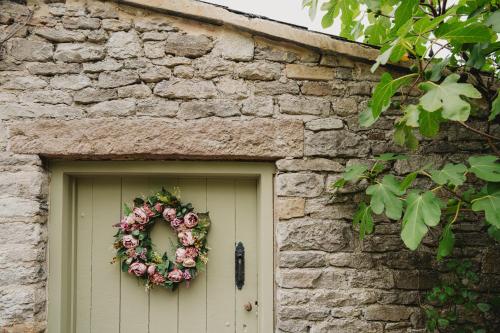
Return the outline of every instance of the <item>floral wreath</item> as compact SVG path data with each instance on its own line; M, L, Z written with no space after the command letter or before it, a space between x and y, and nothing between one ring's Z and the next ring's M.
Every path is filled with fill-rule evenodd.
M175 290L184 280L189 288L190 282L204 266L208 260L207 234L210 226L209 213L195 213L191 203L182 204L178 198L163 188L160 192L146 198L135 197L133 209L124 204L124 216L119 224L113 225L119 229L115 236L114 246L118 251L112 262L120 261L122 271L127 272L143 281L147 290L153 286L161 286ZM175 253L175 259L171 261L166 252L162 255L154 251L150 233L153 226L157 221L169 223L178 236L178 240Z

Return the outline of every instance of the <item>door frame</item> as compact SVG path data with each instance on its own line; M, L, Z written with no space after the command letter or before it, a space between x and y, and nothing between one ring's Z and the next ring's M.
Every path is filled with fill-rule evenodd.
M75 212L76 208L75 191L75 177L85 175L155 175L190 176L245 177L257 179L257 260L259 272L258 283L258 325L259 333L274 332L274 254L273 181L275 170L274 163L258 162L186 161L50 161L49 166L51 174L49 194L48 249L48 333L61 333L74 332L74 308L75 301L73 292L76 280Z

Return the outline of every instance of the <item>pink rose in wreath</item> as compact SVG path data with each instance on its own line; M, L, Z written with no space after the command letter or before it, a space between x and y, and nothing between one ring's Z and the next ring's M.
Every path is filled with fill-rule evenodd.
M183 262L183 266L191 268L196 266L196 263L194 259L189 257L187 257Z
M178 248L176 251L175 256L176 254L176 262L178 263L182 263L186 257L186 250L183 248Z
M137 247L138 243L139 245L139 240L135 238L131 235L124 235L122 239L122 243L125 248L130 249Z
M179 233L178 236L180 239L183 246L189 246L194 244L195 243L195 239L191 231L187 230Z
M179 269L178 268L174 268L171 272L168 273L168 279L173 282L181 282L183 279L183 272Z
M184 280L189 281L192 279L192 276L189 270L187 268L185 271L184 269L183 276Z
M155 214L151 208L152 207L148 204L144 204L143 207L144 212L145 212L148 217L153 217Z
M198 217L195 213L191 212L184 216L184 224L189 228L194 228L198 223Z
M163 211L163 215L165 219L169 221L173 221L176 217L176 209L172 208L167 208Z
M174 218L170 223L172 227L173 228L177 230L182 226L183 226L184 222L183 220L178 218Z
M152 264L147 267L147 272L149 276L151 276L155 274L156 270L156 265L154 264Z
M150 280L153 284L160 285L164 283L165 281L165 277L159 273L157 272L158 273L154 273L151 277L150 275Z
M135 262L130 265L128 272L137 276L143 276L145 273L147 269L147 266L144 264L139 262Z
M158 202L154 205L154 208L158 213L162 213L164 208L163 204L159 202Z
M145 210L144 209L140 207L136 207L133 211L135 218L136 221L140 224L145 224L149 221L149 217Z
M194 247L187 247L185 251L185 256L188 257L193 258L193 259L197 257L199 252L198 253L198 249Z

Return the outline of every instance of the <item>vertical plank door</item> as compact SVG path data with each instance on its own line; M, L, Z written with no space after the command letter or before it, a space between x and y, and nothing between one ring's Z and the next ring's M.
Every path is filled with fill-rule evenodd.
M99 177L100 176L77 178L76 226L75 301L75 329L77 333L98 333L102 332L119 333L137 332L152 333L258 333L256 304L257 296L257 180L245 179L197 177L147 176ZM115 252L112 246L116 229L111 226L118 223L122 214L124 202L131 205L133 197L152 195L162 187L172 192L176 186L180 191L181 201L192 203L197 212L209 212L213 222L209 233L208 244L210 248L208 266L191 283L189 288L184 284L175 292L159 288L147 291L139 281L125 272L121 272L118 264L109 264ZM156 249L173 257L176 236L167 225L158 223L150 232ZM242 241L246 250L245 285L241 290L236 289L234 256L235 244ZM250 313L245 310L244 305L250 302L254 308Z

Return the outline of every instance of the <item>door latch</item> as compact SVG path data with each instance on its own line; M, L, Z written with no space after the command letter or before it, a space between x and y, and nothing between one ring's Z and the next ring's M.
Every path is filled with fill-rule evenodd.
M244 284L245 276L245 251L244 246L242 242L238 242L235 249L235 282L238 289L241 290Z

